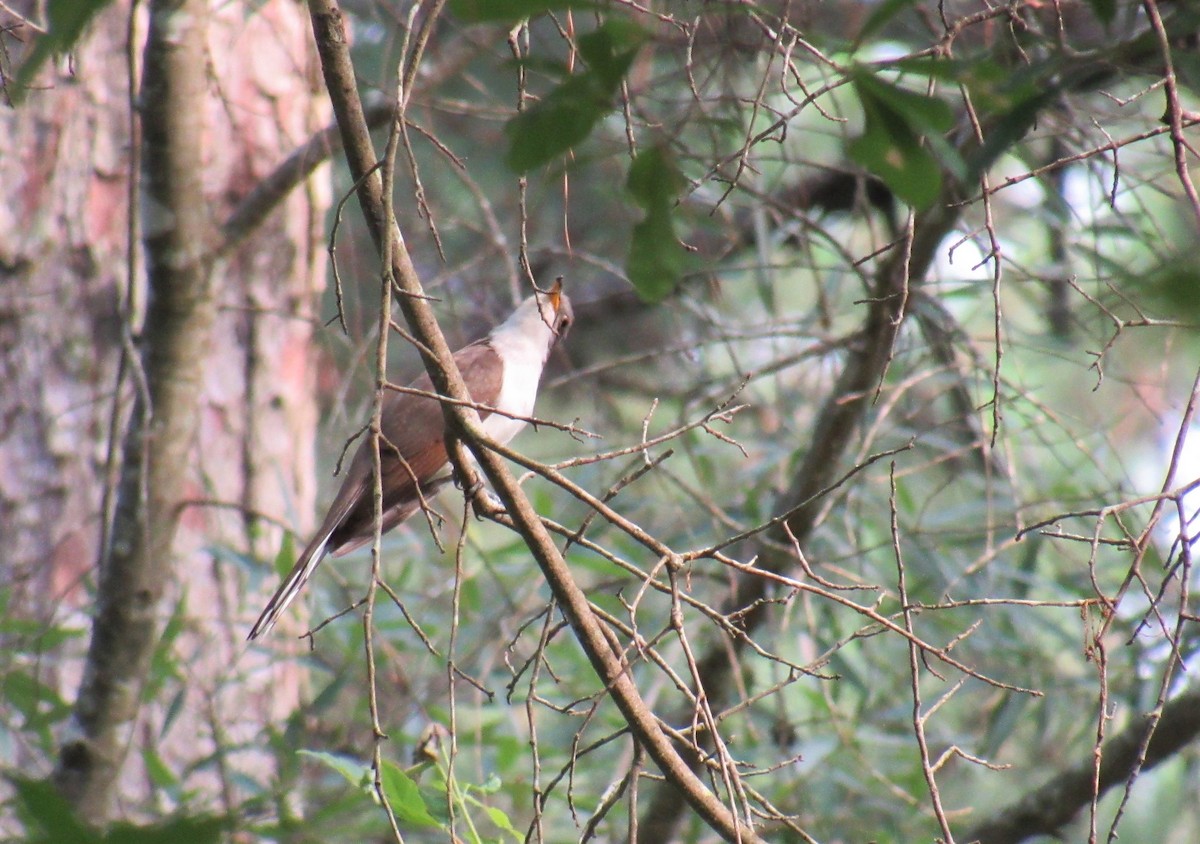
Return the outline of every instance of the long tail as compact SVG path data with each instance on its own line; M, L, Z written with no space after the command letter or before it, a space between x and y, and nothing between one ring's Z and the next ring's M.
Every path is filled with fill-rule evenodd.
M300 592L314 571L326 554L326 546L332 530L310 543L291 571L273 595L248 635L247 639L252 641L270 632L280 616Z

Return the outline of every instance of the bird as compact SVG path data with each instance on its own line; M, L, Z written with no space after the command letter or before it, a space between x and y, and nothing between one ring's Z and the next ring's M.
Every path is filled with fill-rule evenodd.
M533 409L544 365L555 345L565 337L574 319L572 307L559 278L548 291L536 291L484 337L455 352L454 359L480 417L483 431L497 443L507 444L524 426ZM444 416L439 400L406 392L391 392L384 400L381 417L379 452L383 495L381 534L392 530L419 510L423 502L450 480ZM247 636L250 642L268 633L302 589L326 555L342 556L372 541L375 535L374 486L374 446L368 437L359 446L319 529L267 604ZM436 392L427 373L410 383L410 389L431 393Z

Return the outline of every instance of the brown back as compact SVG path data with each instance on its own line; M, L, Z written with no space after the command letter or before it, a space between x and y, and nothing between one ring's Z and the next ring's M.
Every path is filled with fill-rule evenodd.
M383 494L383 532L392 529L419 508L418 487L424 496L432 496L445 480L437 478L447 464L444 419L440 401L404 393L393 393L385 398L382 416L380 452ZM326 550L335 555L346 553L370 540L374 534L374 508L372 498L373 454L369 435L358 447L318 536L333 528ZM473 400L479 404L494 405L499 396L503 376L501 360L484 339L457 351L455 359ZM412 389L434 392L428 374L423 374L409 385ZM485 419L490 413L480 409L479 416Z

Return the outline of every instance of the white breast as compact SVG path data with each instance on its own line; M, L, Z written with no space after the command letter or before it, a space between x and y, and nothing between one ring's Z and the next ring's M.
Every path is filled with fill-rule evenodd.
M534 364L524 360L510 361L506 359L501 389L496 405L498 409L519 417L528 417L532 415L542 368L541 362ZM524 421L493 412L483 423L483 427L490 437L502 444L509 442L525 425Z
M495 328L489 337L489 344L504 360L503 377L496 407L508 414L520 417L532 416L541 374L554 337L553 332L538 310L535 297L530 297L503 323ZM526 422L493 412L483 423L483 427L490 437L503 444L509 442L524 426Z

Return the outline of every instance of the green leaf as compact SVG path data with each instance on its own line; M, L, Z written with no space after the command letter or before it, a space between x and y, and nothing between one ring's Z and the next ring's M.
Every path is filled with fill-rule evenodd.
M149 826L137 826L127 823L117 823L101 833L81 823L76 817L71 807L53 784L47 781L18 778L10 779L17 797L17 812L24 824L29 844L154 844L176 844L181 841L190 844L207 844L218 841L227 824L224 818L209 816L182 817Z
M178 779L156 750L150 746L142 749L142 760L151 783L157 788L162 789L170 788L178 785Z
M647 37L645 30L633 23L620 19L611 19L595 30L577 38L579 54L610 92L615 93L625 76L638 50Z
M139 827L123 823L114 825L103 838L104 844L178 844L182 842L189 844L214 844L221 840L222 833L228 825L223 818L203 816L199 817L183 817L146 827Z
M918 93L887 82L873 73L860 69L854 75L854 83L861 99L864 91L869 92L882 107L900 116L903 121L915 129L921 129L928 133L944 133L953 127L955 120L953 111L949 104L940 98Z
M686 182L664 147L656 146L643 151L632 162L627 180L627 187L635 202L646 211L645 217L633 229L625 270L642 300L651 303L660 301L675 289L685 269L687 254L676 234L674 225L675 201Z
M611 109L611 97L597 83L597 77L588 71L570 78L540 102L511 119L504 127L510 146L505 157L506 164L516 173L524 173L561 155L587 138L595 124Z
M1131 272L1129 267L1123 271L1125 288L1143 290L1145 295L1164 315L1194 323L1200 316L1200 270L1196 266L1194 254L1185 250L1161 256L1155 266ZM1187 243L1188 233L1180 231L1178 243Z
M1194 51L1177 51L1173 56L1176 74L1181 84L1193 89L1200 88L1200 56Z
M851 142L848 150L851 158L884 181L898 197L918 209L928 208L941 193L942 169L930 148L921 144L921 134L945 132L953 123L953 113L944 101L907 91L883 81L868 72L861 70L854 75L854 86L864 109L865 121L863 135Z
M396 764L385 760L380 773L382 788L389 805L399 822L424 827L442 828L442 824L431 815L421 795L417 784Z
M77 820L71 807L50 781L11 777L10 781L14 788L17 800L17 811L32 842L77 842L81 844L90 844L101 841L98 835Z
M49 0L46 10L47 32L36 40L32 49L16 74L16 84L10 89L16 102L22 100L33 78L50 57L68 52L79 39L94 16L112 2L112 0Z
M501 788L503 784L498 775L492 771L484 783L472 787L481 794L493 794L498 792Z
M339 773L354 787L370 790L372 782L371 769L369 765L351 757L327 752L301 749L297 751L298 755L310 758Z
M294 534L290 531L285 531L280 549L275 558L273 564L276 573L281 577L285 577L290 572L296 561L296 556Z
M894 127L881 127L878 118L869 122L863 136L851 142L849 152L851 158L882 179L902 200L919 209L927 209L936 199L941 189L941 173L931 153L920 147L916 139L900 132Z
M580 55L588 65L586 69L569 77L538 102L510 120L504 128L510 145L504 160L514 172L524 173L563 154L586 139L595 125L613 109L614 98L645 36L640 28L622 21L608 21L595 31L578 38Z
M0 685L0 691L11 706L23 716L25 728L35 730L44 725L51 725L66 718L70 712L70 707L53 688L22 669L14 669L7 674Z
M488 815L491 821L496 827L512 836L515 841L520 842L524 841L524 835L517 830L513 825L507 814L498 808L484 805L484 809Z
M673 205L678 195L686 185L686 181L665 149L660 146L655 146L640 153L631 164L626 184L627 188L639 206L645 210L650 210Z
M182 684L172 696L166 708L161 727L159 729L159 740L164 740L166 736L177 720L183 713L187 698L188 687Z
M1015 104L1011 109L995 118L982 146L971 159L967 171L966 180L974 181L1013 145L1022 139L1034 125L1045 107L1059 95L1056 89L1045 90Z
M675 234L670 211L653 211L633 229L626 267L626 271L640 298L647 303L659 302L674 290L684 270L686 253Z
M4 602L0 600L0 634L12 639L22 638L30 640L29 648L38 653L53 651L71 639L81 638L85 634L85 630L62 627L47 627L44 620L24 619L7 614L7 609Z
M181 680L184 674L174 644L185 628L187 616L187 595L185 591L175 603L171 615L156 645L146 683L142 690L143 700L147 702L157 699L169 682ZM170 723L163 723L162 730L168 729ZM183 693L187 690L180 685L179 692ZM168 713L172 718L179 713Z
M514 736L497 734L490 739L490 749L495 755L495 764L501 772L510 772L517 763L524 758L525 744ZM592 559L592 555L587 555L587 559ZM605 574L612 573L610 568Z
M550 11L569 9L594 9L597 4L591 0L450 0L450 7L453 13L462 20L470 22L498 22L514 24Z

